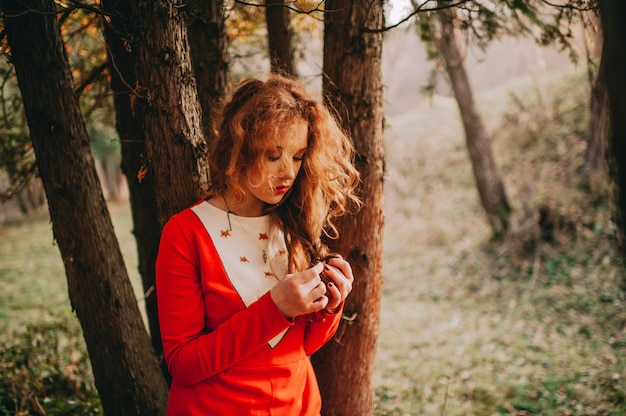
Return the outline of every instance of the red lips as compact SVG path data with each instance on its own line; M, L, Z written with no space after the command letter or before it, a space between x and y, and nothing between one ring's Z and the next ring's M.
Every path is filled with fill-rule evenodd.
M281 195L286 193L289 188L288 186L278 186L275 188L275 192L278 194L282 194Z

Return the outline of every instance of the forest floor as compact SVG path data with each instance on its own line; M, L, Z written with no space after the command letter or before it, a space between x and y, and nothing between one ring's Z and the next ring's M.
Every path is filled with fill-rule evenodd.
M428 103L387 119L383 280L379 341L374 379L376 415L616 415L626 413L625 305L623 292L619 288L622 268L616 254L608 185L601 186L592 194L580 188L578 177L584 154L589 88L582 73L560 73L541 81L521 79L478 94L478 106L493 141L493 151L513 210L511 234L501 241L493 241L479 202L455 101L437 96ZM79 328L71 313L62 263L55 245L46 211L0 225L0 337L0 416L8 400L20 403L22 410L36 402L50 414L78 414L76 402L82 402L81 415L98 409ZM110 211L139 303L142 297L128 203L110 203ZM44 385L64 377L66 398ZM550 227L538 227L547 217Z

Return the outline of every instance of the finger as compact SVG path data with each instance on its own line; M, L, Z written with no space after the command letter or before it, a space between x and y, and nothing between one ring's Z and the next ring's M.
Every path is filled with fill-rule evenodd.
M316 298L323 295L326 291L325 285L323 283L319 275L313 279L301 284L301 289L300 293L307 296L307 298Z
M317 274L321 273L324 267L324 263L320 262L316 263L311 269L312 270Z
M320 273L324 270L324 263L320 262L318 262L312 267L303 272L302 274L305 281L306 282L313 280L318 277L319 277Z
M326 308L332 309L336 309L343 300L342 294L338 288L330 281L327 285L327 293L326 297L330 300L327 305Z
M328 295L334 299L341 298L342 294L340 289L333 282L329 282L326 286L327 291Z
M335 286L338 292L338 296L337 297L340 301L344 301L352 290L352 283L345 279L340 282L341 284Z
M325 284L320 279L319 283L316 285L309 291L308 296L309 301L314 301L322 297L326 294L327 290L327 288Z
M321 310L327 307L329 303L329 299L327 296L323 295L315 299L311 304L311 312L316 312Z
M347 261L341 258L334 257L328 260L327 264L340 271L344 276L344 277L350 281L352 281L354 278L351 266Z
M349 278L345 276L343 272L339 269L333 266L329 265L325 265L323 275L327 277L327 281L329 280L333 282L340 288L347 284L352 284Z
M301 272L291 275L295 283L300 286L301 294L306 294L313 290L321 281L320 274L324 269L324 263L319 263L311 268Z

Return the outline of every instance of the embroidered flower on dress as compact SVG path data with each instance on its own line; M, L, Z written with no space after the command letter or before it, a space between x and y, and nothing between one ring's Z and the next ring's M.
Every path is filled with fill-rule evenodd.
M240 257L240 262L245 263L249 263L249 259L248 261L247 257L243 256Z
M266 271L265 273L265 277L268 278L276 278L276 275L273 273L269 271Z
M281 249L278 251L278 255L283 256L281 255L286 255L286 249Z
M231 232L228 230L221 230L221 237L226 238L232 236Z
M259 233L259 238L257 239L262 240L268 240L269 238L267 234L268 233Z

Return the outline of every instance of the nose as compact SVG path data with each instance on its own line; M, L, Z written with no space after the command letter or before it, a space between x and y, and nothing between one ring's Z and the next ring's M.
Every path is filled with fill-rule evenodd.
M280 177L286 179L291 179L295 178L295 169L293 160L289 159L285 159L281 165Z

